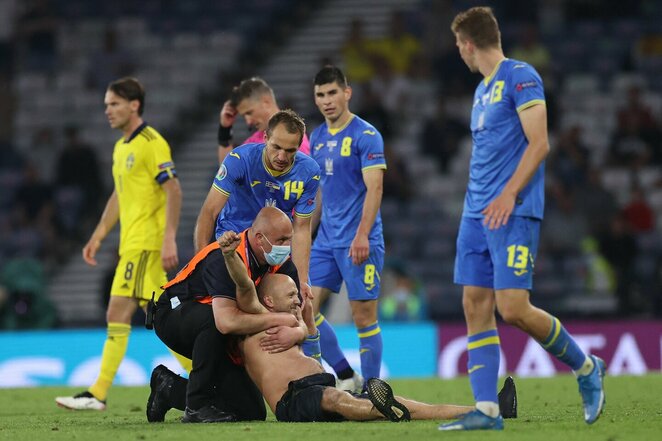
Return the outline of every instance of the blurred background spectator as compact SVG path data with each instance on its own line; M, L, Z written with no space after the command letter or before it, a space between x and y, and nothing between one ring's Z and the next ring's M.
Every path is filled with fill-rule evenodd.
M28 70L43 71L53 75L56 68L57 58L57 35L59 23L57 14L49 0L30 0L25 2L27 7L18 19L17 28L17 41L19 53L19 62Z
M342 62L345 68L344 72L347 77L352 79L353 84L358 85L368 82L373 77L373 54L370 47L370 42L366 37L364 33L364 23L362 19L358 18L354 18L351 22L346 41L342 45L341 50Z
M72 239L83 240L94 227L93 223L98 219L102 202L106 195L101 177L101 172L95 150L80 138L79 129L75 126L67 126L64 130L64 145L60 152L55 164L56 206L59 231L65 236Z
M109 26L105 29L102 48L90 57L86 78L86 86L98 92L104 92L109 83L116 79L133 74L135 70L135 63L132 55L127 49L119 47L118 38L115 29Z
M520 37L518 41L511 51L508 57L523 61L534 66L545 82L548 77L551 64L551 55L548 49L540 40L537 26L533 23L527 23L522 28Z
M440 95L435 102L435 112L424 120L419 145L420 150L435 160L439 167L441 173L447 174L449 170L449 165L451 161L457 153L459 148L461 139L465 137L469 134L469 128L464 122L459 120L448 114L446 108L447 104L445 99Z
M38 329L52 328L57 322L55 307L46 295L46 282L41 264L35 259L16 258L5 264L0 275L0 329L5 330Z
M424 289L422 283L410 274L402 262L390 261L385 263L382 279L382 287L381 296L379 304L379 317L380 321L415 322L428 319L427 302Z

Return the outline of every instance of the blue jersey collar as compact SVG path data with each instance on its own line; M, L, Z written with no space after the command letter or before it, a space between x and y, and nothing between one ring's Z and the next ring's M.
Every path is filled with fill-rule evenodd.
M487 86L494 77L503 63L504 61L508 60L508 58L504 58L498 62L491 73L482 81L484 81L484 85Z
M329 128L327 123L327 131L330 135L334 136L338 133L339 133L343 130L350 125L353 120L355 115L350 113L350 116L346 123L341 126L342 127L336 128Z

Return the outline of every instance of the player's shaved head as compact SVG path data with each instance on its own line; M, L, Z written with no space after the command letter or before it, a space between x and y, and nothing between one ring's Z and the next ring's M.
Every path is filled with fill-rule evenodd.
M268 307L272 307L272 305L265 304L264 296L269 296L273 298L281 297L281 298L294 291L298 292L296 284L292 278L285 274L273 273L268 273L263 278L258 286L258 298L262 304ZM286 311L276 311L279 312L288 312ZM278 304L283 302L275 302Z
M287 275L276 273L268 273L262 280L258 287L258 297L261 303L268 309L273 312L293 312L295 308L301 304L299 293L297 286L293 279Z

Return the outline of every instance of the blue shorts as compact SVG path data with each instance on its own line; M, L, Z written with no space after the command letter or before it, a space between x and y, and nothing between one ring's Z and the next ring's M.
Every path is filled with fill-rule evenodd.
M483 219L463 217L461 221L457 239L457 248L454 272L454 282L459 285L484 287L496 290L509 289L532 289L532 283L534 262L537 252L541 220L532 218L512 216L508 219L508 224L495 230L489 230L487 226L482 226Z
M340 290L343 280L346 282L349 300L376 300L379 296L381 272L382 272L385 252L383 246L371 244L369 258L360 265L354 265L349 255L349 248L325 248L313 246L311 250L309 274L312 286L326 288L336 293Z

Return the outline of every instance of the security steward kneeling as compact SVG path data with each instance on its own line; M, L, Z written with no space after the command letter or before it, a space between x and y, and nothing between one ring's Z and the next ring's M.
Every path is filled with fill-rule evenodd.
M163 366L159 366L153 371L150 383L151 392L147 405L147 417L149 422L164 421L165 413L171 408L186 410L182 422L219 422L266 419L266 410L262 396L233 352L233 339L237 336L252 334L269 329L273 329L269 350L276 351L288 349L304 339L306 332L291 313L250 314L239 311L236 302L236 287L227 270L218 242L214 242L201 250L164 288L165 292L155 305L153 323L157 336L172 350L192 359L192 368L188 381L176 375ZM251 227L241 233L241 242L237 250L256 286L267 272L283 273L298 281L297 269L289 257L293 228L290 220L285 213L275 207L265 207L258 214Z

